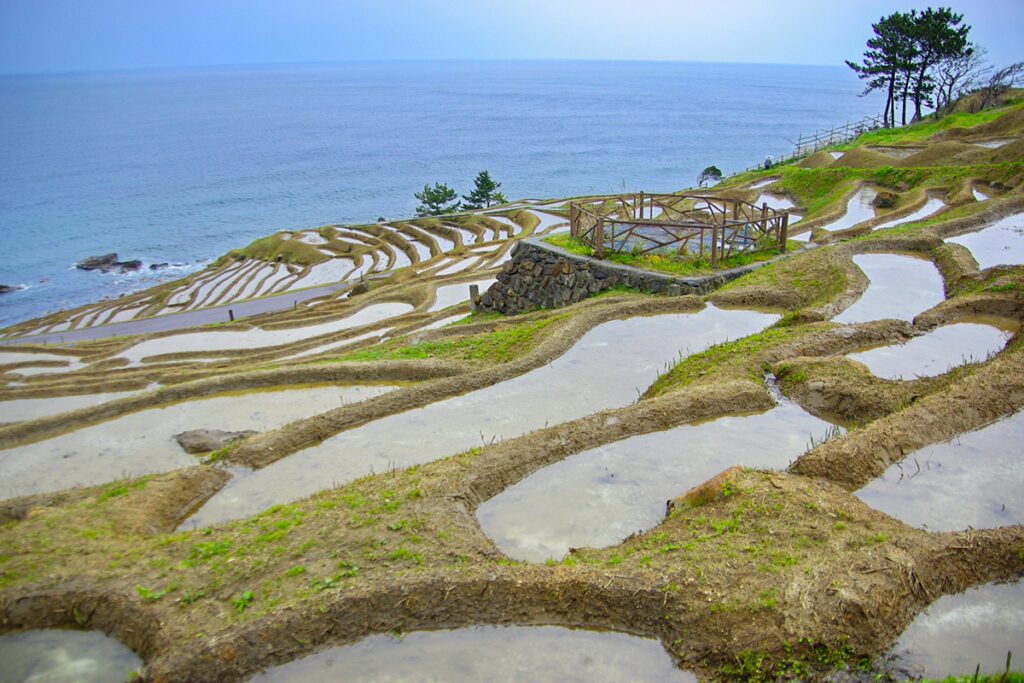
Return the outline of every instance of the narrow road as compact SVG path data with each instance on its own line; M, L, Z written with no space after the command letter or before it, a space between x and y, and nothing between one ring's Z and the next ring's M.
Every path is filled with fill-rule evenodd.
M63 343L179 329L212 323L230 321L230 310L236 319L286 309L304 301L336 292L349 285L349 280L260 298L209 307L197 310L166 314L147 318L79 329L44 333L0 340L0 345Z

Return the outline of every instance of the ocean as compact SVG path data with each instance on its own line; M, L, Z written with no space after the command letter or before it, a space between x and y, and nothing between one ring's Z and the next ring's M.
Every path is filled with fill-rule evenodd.
M728 174L790 151L797 136L880 112L881 97L858 97L862 84L847 67L697 63L568 61L398 61L294 66L267 66L0 77L0 284L26 287L0 296L0 326L151 285L201 268L211 259L275 231L412 216L417 202L412 193L438 181L468 194L478 171L487 169L508 198L541 198L622 191L673 191L694 185L699 171L713 163ZM74 264L84 257L111 252L144 262L142 272L122 275L75 270ZM157 272L147 265L171 263Z

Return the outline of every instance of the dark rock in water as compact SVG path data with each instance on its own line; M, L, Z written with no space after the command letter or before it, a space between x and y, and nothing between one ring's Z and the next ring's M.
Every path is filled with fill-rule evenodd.
M258 433L250 430L233 432L215 429L199 429L184 432L174 435L175 439L186 452L191 454L202 453L217 450L226 446L232 442Z
M383 217L379 216L377 219L378 224L379 223L383 223L386 222L387 219Z
M105 255L87 257L76 264L77 268L85 270L98 270L96 269L106 270L113 266L117 260L117 253L110 253Z
M149 268L151 270L158 270L163 269L169 267L169 263L164 262L162 263L155 263L150 265Z
M22 285L10 285L0 284L0 294L24 289L25 287Z
M872 205L876 208L892 208L896 203L898 196L892 192L880 191L876 196L872 202Z
M125 262L117 262L113 265L118 267L120 273L134 272L140 270L142 266L142 262L139 260L133 260Z

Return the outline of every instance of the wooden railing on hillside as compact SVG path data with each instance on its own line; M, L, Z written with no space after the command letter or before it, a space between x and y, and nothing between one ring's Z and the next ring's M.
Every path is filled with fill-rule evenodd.
M848 122L844 125L815 131L812 135L800 135L792 152L781 157L771 159L771 165L786 163L793 160L807 156L821 149L842 144L856 138L865 133L885 126L885 121L882 116L868 116L856 122ZM765 163L749 167L742 172L766 169Z
M708 257L713 268L721 259L747 252L775 246L785 252L789 212L773 210L763 203L760 207L744 201L704 195L653 195L642 193L619 195L570 204L570 227L572 236L589 245L599 259L604 257L606 251L637 254L658 253L688 254L702 259Z

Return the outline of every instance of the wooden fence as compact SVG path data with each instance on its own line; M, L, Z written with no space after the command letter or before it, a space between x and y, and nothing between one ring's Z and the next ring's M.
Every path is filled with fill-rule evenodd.
M708 257L713 268L722 259L749 251L775 246L785 252L789 212L771 209L765 204L758 206L742 201L704 195L651 195L641 192L570 204L570 229L573 236L591 246L598 258L604 258L605 251L642 254L652 252L686 254L702 258Z
M869 116L855 122L848 122L844 125L815 131L812 135L800 135L794 144L795 148L791 153L771 160L772 165L786 163L795 159L804 157L824 148L842 144L856 138L865 133L885 126L885 121L882 116ZM765 169L764 163L746 168L743 172Z

